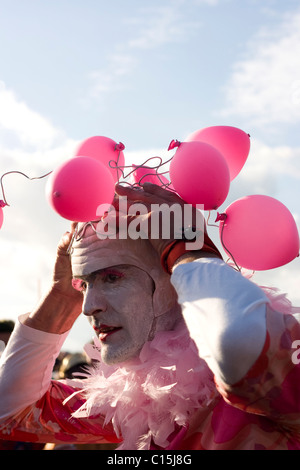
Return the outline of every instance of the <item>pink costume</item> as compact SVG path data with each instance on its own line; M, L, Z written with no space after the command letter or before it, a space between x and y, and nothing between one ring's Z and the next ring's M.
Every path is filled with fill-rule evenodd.
M40 442L72 442L89 443L118 442L123 449L206 449L213 450L236 449L300 449L300 367L295 360L293 342L300 339L300 327L294 310L286 299L269 290L260 288L218 259L202 259L176 267L170 279L177 292L184 320L174 331L159 331L152 341L148 341L141 350L139 357L117 366L108 366L98 362L96 368L88 377L65 382L51 381L53 364L66 336L55 335L34 330L19 323L1 359L0 394L0 436L5 439ZM87 350L94 359L99 358L97 341L94 347L90 345Z

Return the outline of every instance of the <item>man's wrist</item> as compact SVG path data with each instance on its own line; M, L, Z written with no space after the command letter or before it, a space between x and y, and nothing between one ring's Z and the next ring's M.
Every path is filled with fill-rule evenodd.
M172 272L173 272L175 268L179 265L192 262L198 259L205 258L217 258L219 257L215 254L211 252L207 252L202 250L198 250L194 251L190 251L183 254L175 261L172 267Z
M175 267L179 264L190 262L203 257L216 257L222 259L221 255L215 246L210 244L204 243L202 249L196 250L189 250L185 241L179 240L173 240L164 250L161 256L161 263L163 268L167 273L172 274Z

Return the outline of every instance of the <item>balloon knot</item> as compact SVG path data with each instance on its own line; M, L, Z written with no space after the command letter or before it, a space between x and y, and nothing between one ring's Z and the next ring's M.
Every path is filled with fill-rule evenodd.
M8 204L2 200L0 200L0 206L1 208L7 206Z
M227 214L225 213L217 213L217 216L215 222L221 221L225 221L227 217Z
M181 144L181 142L177 140L175 140L173 139L170 143L168 149L168 151L180 146Z
M113 150L122 151L125 149L125 145L121 142L118 142L120 143L115 145L115 149Z

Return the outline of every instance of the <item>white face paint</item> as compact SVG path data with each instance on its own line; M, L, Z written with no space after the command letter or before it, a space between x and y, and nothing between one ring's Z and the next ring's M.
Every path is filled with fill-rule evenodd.
M83 313L88 316L93 327L97 333L101 342L101 356L103 361L108 364L113 364L125 361L137 355L144 344L150 337L154 323L153 299L154 283L150 276L142 270L134 266L120 265L98 271L79 277L79 283L84 296L83 307Z
M162 269L160 258L148 240L117 239L113 240L100 240L92 229L87 226L84 236L73 243L73 250L71 259L73 275L77 283L81 284L84 296L83 313L90 317L92 325L99 336L102 346L101 350L102 360L109 365L125 361L138 355L145 342L153 339L156 332L164 330L171 330L182 317L180 307L177 302L177 294L170 281L170 276Z

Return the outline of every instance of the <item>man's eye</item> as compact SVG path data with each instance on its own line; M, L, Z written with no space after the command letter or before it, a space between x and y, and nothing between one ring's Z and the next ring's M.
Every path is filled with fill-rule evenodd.
M113 283L117 282L120 279L125 275L121 272L114 270L112 270L108 269L103 272L101 277L104 282Z
M106 282L114 283L115 282L119 279L120 279L121 276L117 274L109 273L110 274L106 274L105 279Z

